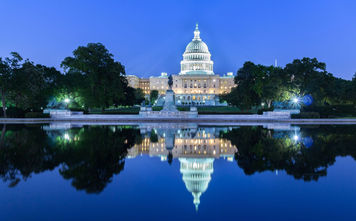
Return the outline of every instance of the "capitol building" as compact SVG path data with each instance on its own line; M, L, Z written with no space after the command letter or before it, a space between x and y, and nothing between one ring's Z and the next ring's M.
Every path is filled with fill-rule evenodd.
M205 105L209 106L222 105L219 100L219 95L229 93L234 86L235 88L233 72L229 72L225 75L221 76L214 73L213 68L214 63L211 59L211 54L207 45L200 37L200 32L197 24L194 32L194 36L191 42L187 45L184 53L183 54L183 59L180 64L181 69L180 73L176 75L172 75L173 79L173 84L172 88L175 94L175 99L176 105ZM129 85L134 88L141 88L147 97L152 90L157 90L160 95L160 99L164 99L165 92L168 88L168 74L164 72L159 76L152 76L148 79L138 77L134 75L128 75L127 77Z

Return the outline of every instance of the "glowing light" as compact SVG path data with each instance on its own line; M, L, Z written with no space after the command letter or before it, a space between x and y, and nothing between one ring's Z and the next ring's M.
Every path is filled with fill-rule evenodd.
M65 103L69 103L70 101L70 99L69 98L65 98L64 101Z
M294 141L298 141L299 140L299 136L298 135L294 135L293 138Z
M293 103L298 103L299 101L299 99L297 98L293 98L292 102L293 100Z
M70 140L70 137L68 133L65 133L64 136L65 141L66 140Z

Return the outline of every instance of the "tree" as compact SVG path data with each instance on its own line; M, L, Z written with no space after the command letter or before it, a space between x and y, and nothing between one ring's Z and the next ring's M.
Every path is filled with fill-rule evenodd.
M326 64L318 61L316 58L306 58L300 59L296 59L291 63L287 64L285 68L285 72L289 77L291 83L296 90L299 96L303 96L309 94L311 94L315 100L321 102L326 96L324 88L329 84L330 77L326 71Z
M4 59L0 57L0 90L1 102L4 115L5 119L7 116L6 112L7 102L8 104L7 98L8 94L12 89L13 86L16 85L13 80L13 76L16 71L19 67L22 60L22 58L18 53L14 52L11 53L11 58L6 57Z
M125 95L128 89L128 83L125 77L125 68L120 62L114 61L113 56L101 43L90 43L86 46L81 46L73 51L73 57L66 57L63 61L61 65L64 69L67 75L82 75L81 83L78 86L78 91L86 107L99 107L103 109L113 105L125 104L126 100Z
M262 98L264 79L266 75L264 71L264 66L260 65L256 65L251 62L245 62L243 67L238 70L235 79L235 84L237 84L237 87L233 88L230 94L228 94L221 97L225 100L230 104L235 105L241 108L245 109L249 109L253 106L261 105Z
M47 105L50 98L57 87L58 77L60 79L61 73L54 68L50 68L42 65L36 65L28 60L26 60L22 65L13 75L13 80L17 84L13 84L12 91L10 91L9 96L11 100L15 106L24 110L39 110Z
M141 88L137 88L137 90L136 88L134 92L135 96L135 104L140 104L145 100L145 96L143 90Z
M282 68L271 66L263 66L262 68L261 66L263 73L263 87L261 96L261 100L265 103L266 103L268 108L271 108L272 102L275 101L281 101L285 100L285 92L289 90L289 86L287 83L286 76Z
M125 98L126 96L126 100L124 104L127 105L132 106L136 104L140 104L141 102L145 100L144 94L142 89L138 88L137 89L130 87L128 87L125 93L126 93Z
M152 90L150 93L150 102L153 104L158 98L159 92L156 90Z
M352 80L351 85L351 87L350 92L351 90L351 95L352 99L351 99L354 105L356 104L356 73L355 73Z

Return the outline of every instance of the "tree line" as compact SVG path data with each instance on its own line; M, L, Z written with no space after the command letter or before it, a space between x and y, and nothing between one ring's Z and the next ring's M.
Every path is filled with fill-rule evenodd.
M81 46L74 50L72 56L67 57L62 61L61 67L65 71L62 73L53 67L47 67L43 65L37 64L27 59L25 61L17 52L12 52L10 57L0 58L0 91L2 111L5 118L7 108L13 107L27 111L42 111L53 98L58 104L65 100L70 101L69 106L75 108L98 108L102 109L110 107L115 107L125 105L130 106L141 103L144 99L144 95L142 90L129 87L125 75L125 67L119 62L114 60L113 55L100 43L90 43L86 46Z
M250 109L253 107L259 107L263 106L268 108L272 108L274 102L286 102L296 97L300 99L306 98L310 99L308 104L321 106L325 105L346 104L356 104L356 73L352 81L347 80L335 77L330 73L326 71L326 64L317 60L316 58L304 58L302 59L295 59L292 63L288 63L285 67L266 66L249 62L244 63L243 67L238 70L234 80L237 87L233 88L231 93L222 96L222 99L226 101L230 104L245 109Z

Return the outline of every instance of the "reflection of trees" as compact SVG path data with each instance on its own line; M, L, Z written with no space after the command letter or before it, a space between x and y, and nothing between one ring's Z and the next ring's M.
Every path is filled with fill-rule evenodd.
M121 172L124 167L124 158L126 157L128 149L135 144L135 138L140 134L138 130L127 129L123 130L117 129L113 130L108 127L86 127L77 141L69 142L61 144L63 151L61 155L62 159L62 165L60 172L65 179L72 179L72 185L78 189L82 190L83 189L90 193L97 193L102 191L105 187L107 183L111 182L113 175Z
M223 136L231 140L232 144L237 146L238 152L235 157L239 166L243 169L246 174L251 174L268 170L285 170L287 174L293 175L296 179L311 180L316 180L321 176L327 175L327 168L334 163L337 156L352 156L355 160L356 151L353 147L356 141L355 128L351 127L328 127L312 128L302 129L301 134L308 136L313 139L313 145L308 148L301 142L295 142L290 138L290 134L286 132L284 136L276 138L273 136L274 132L260 127L243 127L238 129L234 129Z
M56 154L54 149L50 148L46 133L39 128L41 127L31 127L27 128L15 126L8 126L7 131L5 132L0 151L0 176L5 182L10 182L10 186L14 186L19 182L21 177L25 180L33 173L39 173L45 170L50 170L56 167L58 164L55 159Z
M67 179L72 179L72 185L78 189L93 193L97 193L103 190L108 182L110 182L113 176L123 170L125 157L128 149L136 142L140 142L140 138L139 131L131 128L111 127L87 127L80 129L72 129L66 132L69 137L55 136L55 139L50 139L44 131L39 127L13 127L7 129L4 138L3 144L0 150L0 177L6 182L10 182L10 186L14 186L22 179L26 180L31 174L51 170L61 164L60 172L63 177Z

